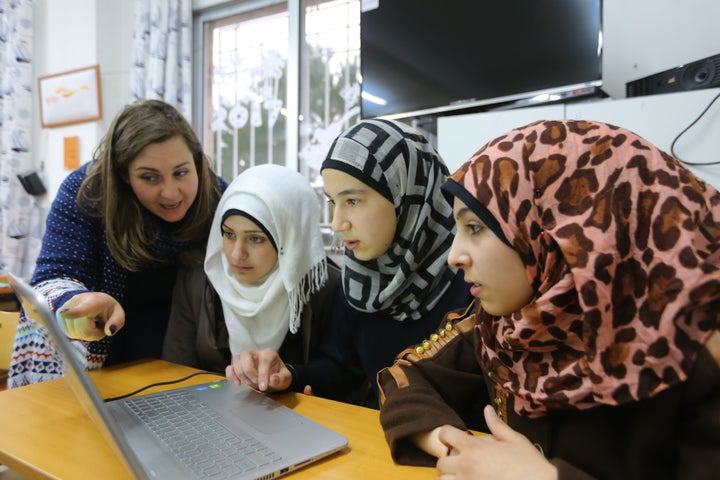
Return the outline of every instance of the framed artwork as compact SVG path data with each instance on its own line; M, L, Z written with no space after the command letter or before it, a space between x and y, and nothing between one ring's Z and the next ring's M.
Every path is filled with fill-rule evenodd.
M99 65L38 77L38 83L41 124L42 128L57 127L102 119L102 104Z

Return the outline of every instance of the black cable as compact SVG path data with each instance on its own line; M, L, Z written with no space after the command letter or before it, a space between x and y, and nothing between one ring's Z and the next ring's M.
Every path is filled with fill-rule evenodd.
M670 153L677 159L681 162L687 165L698 166L709 165L713 165L720 164L720 161L711 162L705 163L697 163L685 161L679 158L679 156L675 154L674 148L675 144L679 138L700 120L710 108L719 97L720 99L720 93L715 96L707 106L697 118L676 136L671 145L670 149Z
M147 385L141 388L129 393L118 396L105 399L104 401L108 402L125 398L135 395L143 391L156 386L168 385L181 382L195 376L202 375L211 375L218 376L224 378L224 375L218 373L206 371L197 372L175 380L168 381L155 383Z

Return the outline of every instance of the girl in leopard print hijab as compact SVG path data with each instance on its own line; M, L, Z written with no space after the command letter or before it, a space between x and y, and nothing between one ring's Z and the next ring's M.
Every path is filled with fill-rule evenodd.
M717 326L720 303L720 195L675 160L626 129L595 122L569 121L565 122L539 122L513 131L477 152L446 184L447 190L471 208L490 216L486 224L520 255L534 293L531 303L509 315L493 316L483 311L480 296L478 359L495 382L514 394L516 412L536 417L553 408L590 408L599 404L616 405L651 397L686 378L696 354Z
M463 315L448 316L449 333L424 351L409 350L400 354L395 364L377 375L382 397L381 420L396 462L427 464L419 449L436 457L439 477L480 478L677 478L711 478L720 466L720 333L720 194L671 157L629 130L600 122L571 121L540 121L511 131L486 144L442 186L453 205L457 231L447 262L462 270L476 300L472 309ZM466 423L446 407L457 405L462 397L484 402L457 373L483 373L493 407L485 407L485 417L492 436L475 439L464 434ZM537 455L538 448L551 462Z

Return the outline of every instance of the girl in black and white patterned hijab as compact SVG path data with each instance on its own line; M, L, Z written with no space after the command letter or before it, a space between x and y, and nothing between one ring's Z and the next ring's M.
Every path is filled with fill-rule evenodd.
M425 350L445 334L447 326L441 322L447 312L467 307L472 298L462 272L448 266L447 258L455 230L451 207L439 189L449 175L446 166L424 136L404 124L389 120L372 119L361 121L348 129L335 139L321 168L324 192L333 206L332 229L344 244L342 283L326 306L331 312L331 321L322 331L318 355L305 363L287 363L277 352L267 349L254 354L239 355L226 371L229 381L235 384L243 383L267 392L290 390L351 402L374 408L378 408L377 372L391 364L398 352L410 345ZM472 385L484 388L483 383L471 381Z
M354 309L365 312L387 311L396 321L417 320L433 308L442 297L456 273L447 263L447 253L452 242L454 227L451 207L440 192L440 187L449 174L447 168L437 153L422 134L405 124L389 120L372 119L362 121L347 130L334 141L321 169L326 194L334 207L332 228L343 240L345 247L343 271L343 286L347 300Z

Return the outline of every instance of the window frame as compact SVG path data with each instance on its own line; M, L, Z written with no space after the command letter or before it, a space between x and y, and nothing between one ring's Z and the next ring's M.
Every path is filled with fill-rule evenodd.
M298 171L299 131L299 70L302 52L300 39L304 37L304 22L305 0L247 0L227 3L193 12L193 54L192 73L193 89L191 122L204 144L206 139L213 137L210 129L211 119L205 118L205 99L211 98L211 86L208 80L209 72L204 71L205 59L212 53L208 51L211 40L204 24L257 10L275 6L286 5L288 12L288 36L289 40L287 66L287 96L285 108L287 112L285 158L286 166Z

